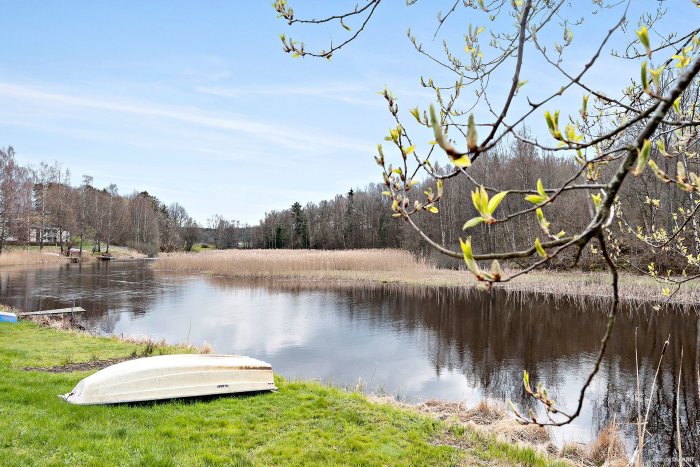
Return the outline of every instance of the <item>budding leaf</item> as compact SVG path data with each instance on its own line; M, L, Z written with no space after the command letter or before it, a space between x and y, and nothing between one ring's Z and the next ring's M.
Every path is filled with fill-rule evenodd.
M463 254L464 261L470 271L479 278L481 277L481 274L475 260L473 256L471 242L471 236L464 241L460 237L460 243Z
M482 217L475 217L466 222L463 227L463 230L466 230L480 224L480 223L484 222L484 218Z
M538 179L537 184L537 194L531 194L526 196L525 198L527 201L537 205L541 204L549 200L549 198L543 186L541 179Z
M502 191L504 192L500 192L495 195L491 199L488 203L488 206L487 206L489 214L493 214L495 210L497 207L508 193L508 191Z
M559 111L556 111L553 116L549 111L545 111L545 119L550 132L555 139L559 140L561 139L561 135L560 131L558 127L558 123Z
M538 254L543 258L547 258L548 256L541 244L539 237L537 237L535 241L535 248Z
M545 233L549 234L549 228L550 224L545 218L541 208L537 208L536 211L536 215L540 226Z
M453 164L459 167L468 167L471 165L471 161L468 156L455 150L448 142L444 134L443 133L433 105L430 105L430 122L434 132L436 144L437 144L443 149L450 159Z
M420 119L420 115L419 112L418 107L416 107L411 109L410 108L410 112L414 117L417 121L418 123L422 123Z
M632 174L637 177L641 176L645 167L647 164L650 154L651 144L649 140L645 140L642 147L638 152L636 164Z
M494 280L499 281L503 275L503 272L498 261L494 259L491 266L491 274Z
M639 39L641 44L645 47L647 55L651 58L652 53L649 40L647 27L646 26L642 26L641 30L635 31Z
M467 138L467 144L470 151L474 151L477 149L478 141L478 136L477 131L475 125L473 114L470 114L468 121Z

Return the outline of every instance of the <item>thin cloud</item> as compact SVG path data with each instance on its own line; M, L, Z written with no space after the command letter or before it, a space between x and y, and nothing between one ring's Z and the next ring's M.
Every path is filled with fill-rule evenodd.
M372 145L333 134L321 133L316 130L300 129L275 123L259 122L243 115L206 113L196 108L187 108L157 105L147 102L127 102L98 97L86 97L78 95L47 91L38 88L4 82L0 82L0 94L17 100L34 102L44 105L48 103L60 104L63 111L67 107L86 108L169 120L212 129L238 132L269 143L274 143L289 149L323 151L346 149L367 151Z
M383 105L383 101L378 95L376 99L365 99L356 97L357 94L373 95L365 86L353 85L309 86L287 86L281 87L277 85L271 85L269 86L216 87L206 86L197 86L193 88L195 92L221 97L232 98L240 98L248 96L302 96L340 101L353 104L368 105Z

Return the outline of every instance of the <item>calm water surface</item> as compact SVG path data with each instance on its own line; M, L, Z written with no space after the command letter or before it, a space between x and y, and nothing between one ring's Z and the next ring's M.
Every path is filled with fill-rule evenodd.
M0 269L0 302L30 311L76 305L85 308L87 325L115 334L164 338L170 342L212 343L217 352L249 355L270 362L276 372L290 378L304 378L386 392L413 401L437 398L476 404L485 396L528 406L522 388L522 371L527 368L533 380L544 382L560 407L574 407L578 391L592 364L605 328L605 306L590 304L586 306L532 296L518 298L501 293L398 286L359 286L290 281L235 280L213 277L175 275L157 271L157 262L114 262L44 268ZM696 312L673 310L656 311L635 307L622 311L600 373L596 377L579 421L553 432L559 443L569 440L587 441L615 416L633 444L634 428L630 423L636 415L635 328L638 328L639 368L646 401L662 344L670 334L672 341L661 365L659 385L653 396L650 420L650 458L673 456L676 436L674 417L677 402L680 407L684 455L700 459L700 324ZM678 373L682 365L680 400L676 395Z

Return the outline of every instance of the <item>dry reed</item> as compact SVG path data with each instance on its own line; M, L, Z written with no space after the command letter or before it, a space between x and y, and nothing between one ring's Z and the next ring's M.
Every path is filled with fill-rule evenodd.
M226 250L195 253L175 253L162 256L156 264L160 270L210 274L234 277L269 278L287 278L321 280L341 280L435 286L471 287L477 284L468 271L439 269L403 250L386 249L324 251L320 250ZM604 299L611 298L610 275L604 272L578 272L534 271L513 281L496 286L511 292L541 293L548 296ZM647 277L622 274L620 282L620 296L622 300L641 302L663 302L662 285ZM676 304L700 304L700 284L689 283L673 296L670 302Z
M603 464L611 466L625 466L628 462L627 455L624 443L619 433L615 417L611 422L607 424L590 446L589 453L589 457L595 464Z
M158 267L162 269L192 272L202 272L221 275L244 277L300 277L318 279L356 278L370 277L379 277L383 274L389 277L398 273L405 275L420 275L437 271L427 263L415 259L410 253L400 250L376 249L366 250L345 250L333 251L311 250L233 250L211 251L196 253L173 253L162 256L158 262Z
M0 256L0 267L4 267L24 265L57 264L67 262L67 259L56 253L50 253L27 250L20 250L16 251L4 251Z

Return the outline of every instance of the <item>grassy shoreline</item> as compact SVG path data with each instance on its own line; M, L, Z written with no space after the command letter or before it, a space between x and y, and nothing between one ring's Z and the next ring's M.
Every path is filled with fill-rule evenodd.
M424 286L475 287L477 282L468 271L439 269L425 262L417 260L408 252L400 250L348 250L330 251L308 250L220 250L195 253L177 253L162 255L154 266L162 271L197 273L246 278L276 278L308 280L325 280L376 283L389 283ZM604 272L580 272L534 271L510 282L494 286L510 292L535 293L558 297L605 299L611 298L610 275ZM670 303L676 305L697 305L700 301L700 283L688 283L669 299L663 296L662 290L665 286L648 277L622 273L620 279L620 299L627 301L654 303Z
M8 434L0 444L0 457L5 465L68 464L168 465L355 464L471 465L489 463L520 465L562 465L561 461L548 460L533 449L497 440L495 436L390 404L373 403L363 395L311 382L292 382L276 377L279 393L200 400L173 401L150 404L109 406L71 406L55 396L68 391L91 371L45 372L35 368L143 355L145 344L52 329L27 322L0 325L0 432ZM188 352L190 348L160 344L150 348L156 354Z

